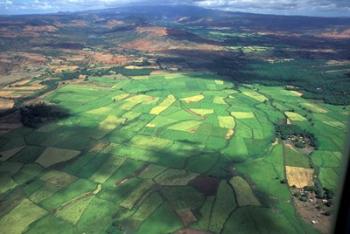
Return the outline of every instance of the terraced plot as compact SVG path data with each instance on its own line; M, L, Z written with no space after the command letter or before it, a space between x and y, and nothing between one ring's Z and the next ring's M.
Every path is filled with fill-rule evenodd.
M170 73L163 72L119 80L106 77L91 78L81 83L64 85L45 97L46 101L55 103L71 111L71 117L42 126L38 129L21 128L0 136L0 162L0 198L5 203L0 203L0 229L10 233L44 233L106 233L172 233L184 229L216 233L252 233L273 230L280 233L317 233L311 224L299 216L291 202L290 186L300 187L313 185L315 180L328 189L335 189L341 162L341 156L347 113L349 107L333 106L317 103L317 107L283 87L243 86L238 88L214 75L209 79L202 79L200 74ZM275 125L288 119L294 124L314 134L318 140L318 148L309 154L275 138ZM276 226L265 227L270 218L276 221ZM313 113L306 112L305 108L313 109ZM289 106L294 106L295 110L291 111ZM19 224L17 218L23 219ZM285 179L289 183L281 183Z

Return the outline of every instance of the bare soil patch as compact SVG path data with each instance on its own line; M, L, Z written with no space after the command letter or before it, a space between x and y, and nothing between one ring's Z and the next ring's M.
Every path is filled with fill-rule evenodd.
M166 28L162 27L137 27L136 31L139 33L149 33L149 34L161 37L169 35L168 34L168 30Z
M14 108L15 104L14 100L10 99L8 99L0 98L0 113L5 112Z
M293 198L295 206L298 212L304 219L305 220L310 223L317 229L322 233L326 234L331 233L332 223L332 216L327 216L323 214L321 214L325 212L323 208L322 200L316 199L314 194L310 194L308 200L304 202L296 198Z
M97 52L92 55L92 56L95 61L95 62L112 65L125 65L134 59L130 57L122 55L116 55L109 53L105 53Z
M192 50L213 51L223 51L226 49L223 47L219 46L210 44L202 43L201 44L197 43L191 43L179 42L171 40L165 40L145 39L136 39L136 40L123 44L122 47L128 49L133 49L146 52L157 52L161 51L178 50L187 50L194 51Z

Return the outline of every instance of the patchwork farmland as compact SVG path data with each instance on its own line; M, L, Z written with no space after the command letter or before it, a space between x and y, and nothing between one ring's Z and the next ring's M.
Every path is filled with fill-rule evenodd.
M82 12L32 15L0 16L0 234L24 233L121 234L180 234L331 233L331 222L337 215L337 200L345 157L343 153L350 109L350 18L264 15L216 10L190 5L155 5L136 5ZM19 1L7 1L9 7ZM70 1L72 6L83 1ZM51 1L53 7L59 1Z
M140 76L131 72L127 75L92 76L80 82L66 83L40 98L46 102L68 109L70 116L43 125L36 129L21 127L0 136L1 172L0 233L7 233L173 233L237 233L317 233L307 218L302 217L294 204L296 198L305 187L320 188L325 191L335 191L340 170L343 141L349 107L331 105L302 98L300 93L280 86L248 85L237 86L233 83L221 80L219 76L208 73L174 73L159 71ZM279 125L303 128L308 134L317 136L317 145L304 137L302 148L292 133L287 138L275 131Z

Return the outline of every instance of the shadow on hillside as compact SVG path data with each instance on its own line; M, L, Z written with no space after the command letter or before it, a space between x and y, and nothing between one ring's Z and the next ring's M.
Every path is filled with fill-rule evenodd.
M152 158L151 162L128 159L116 170L112 168L109 159L118 156L113 149L118 149L119 143L109 149L110 146L107 135L102 139L97 140L93 138L93 134L100 131L96 128L92 127L76 126L66 126L63 130L55 129L50 132L39 132L33 129L27 129L25 136L26 139L38 143L37 147L59 147L77 150L81 150L81 154L77 158L63 163L57 164L37 174L29 173L30 176L24 180L23 184L18 185L16 192L12 190L1 196L1 200L6 201L13 192L17 193L19 189L25 191L25 196L29 196L35 191L27 190L36 184L43 173L48 170L53 169L67 172L79 178L91 180L92 177L97 178L106 178L106 182L102 185L102 190L95 196L100 199L105 200L113 204L117 205L125 199L127 199L138 186L142 184L142 180L136 177L151 163L157 164L165 167L189 170L188 163L189 158L194 157L200 157L202 153L211 154L212 158L218 155L214 152L207 152L193 148L195 147L196 143L191 141L183 140L180 144L187 144L189 149L181 149L176 151L172 151L168 149L152 149ZM279 216L272 215L272 208L268 209L253 207L239 208L226 217L220 217L220 219L225 219L225 229L223 233L230 233L230 227L234 227L234 232L242 226L246 229L241 231L249 233L255 233L261 230L266 230L272 233L283 233L287 232L286 227L280 225L277 218ZM227 159L213 162L209 169L201 175L205 182L211 182L213 186L217 188L219 181L226 181L235 174L232 171L232 161ZM24 163L29 165L36 162L35 161L40 155L32 156L29 161L28 155L20 152L6 161L13 163ZM205 197L215 195L216 188L209 188L210 191L202 190L197 186L207 186L201 181L197 184L195 180L188 185L192 186ZM92 216L89 224L99 222L101 218L112 218L103 216L112 214L116 215L120 214L120 208L110 207L115 210L105 214L100 217L95 220ZM23 131L18 131L4 136L0 136L0 141L6 143L9 137L19 137ZM163 220L153 219L152 225L166 226L168 221L170 227L173 222L172 220ZM71 188L70 193L79 195L85 192L86 186ZM263 207L275 207L275 201L270 199L262 201ZM120 133L119 138L125 139L124 144L129 143L132 136L126 136ZM23 176L26 172L20 170L12 178L18 178L18 173ZM204 215L199 210L193 211L199 218ZM259 191L259 198L263 196L268 199L270 196ZM152 187L156 193L159 191L159 186ZM185 202L195 203L196 201L188 200L183 203L188 204ZM118 130L114 130L112 134L118 134ZM42 139L43 146L39 146ZM239 219L233 218L237 214ZM65 195L62 192L62 199ZM169 209L172 209L168 203ZM35 190L40 190L40 187Z
M21 107L19 110L21 117L21 121L24 126L33 128L37 128L44 124L58 120L68 118L70 115L69 110L57 105L48 104L43 102L33 104Z

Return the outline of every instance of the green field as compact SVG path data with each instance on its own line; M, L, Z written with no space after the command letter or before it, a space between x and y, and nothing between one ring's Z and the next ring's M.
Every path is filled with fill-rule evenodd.
M221 79L216 75L184 73L164 73L157 75L120 69L125 76L141 75L148 77L121 80L99 77L91 78L80 83L63 85L46 96L44 100L66 108L70 113L69 117L43 126L37 129L21 128L0 136L1 163L0 168L0 198L5 203L0 203L0 233L110 233L172 233L188 227L214 233L317 233L310 223L300 217L292 203L288 184L279 182L285 178L285 166L315 168L316 178L324 188L335 191L342 161L341 154L346 131L345 127L349 106L335 106L319 102L313 103L280 86L242 85L238 87ZM286 147L281 140L276 141L275 125L288 119L294 124L316 136L319 146L310 154ZM255 48L245 47L245 53L263 52L269 48ZM203 182L197 186L200 177L214 179L216 183Z

